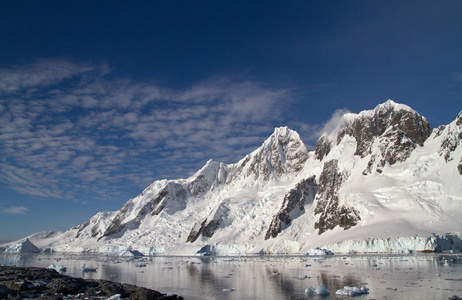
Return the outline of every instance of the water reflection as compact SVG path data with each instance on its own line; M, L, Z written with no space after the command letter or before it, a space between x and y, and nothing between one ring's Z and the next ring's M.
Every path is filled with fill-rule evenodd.
M331 291L336 291L346 286L363 286L368 284L363 282L362 281L352 274L347 274L343 276L332 274L332 273L321 270L320 273L320 284L324 285L325 287L329 287L330 292Z
M158 290L164 293L175 293L190 299L308 299L304 292L307 287L321 284L331 291L331 295L324 299L337 299L334 292L346 286L367 286L371 293L365 298L401 298L434 299L442 299L454 295L462 296L462 260L460 255L370 256L336 256L319 259L310 257L166 257L121 258L77 255L50 255L0 254L0 264L22 266L46 267L53 263L59 263L68 268L66 274L82 278L105 279L120 282L134 284ZM82 273L81 264L96 268L98 272Z

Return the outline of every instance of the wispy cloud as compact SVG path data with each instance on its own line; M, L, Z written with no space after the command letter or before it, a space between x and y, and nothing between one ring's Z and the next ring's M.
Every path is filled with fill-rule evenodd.
M307 142L312 144L307 144L307 147L312 150L314 150L315 143L319 137L325 134L330 134L340 126L341 126L344 121L344 115L351 112L346 107L342 109L338 109L334 111L326 123L320 124L300 123L302 122L295 123L298 129L301 136L305 139L304 142L307 143Z
M60 60L55 60L51 61L47 60L40 60L31 65L25 66L19 66L8 68L0 68L0 95L11 93L20 92L24 95L28 95L35 92L39 89L62 82L62 81L93 70L93 67L79 66L68 61Z
M344 119L344 115L351 112L347 109L345 108L343 109L338 109L333 113L328 121L324 124L323 125L317 133L318 137L319 136L323 134L330 134L340 126L341 126Z
M0 179L18 192L31 195L87 201L95 199L111 199L119 195L125 186L136 186L141 189L155 179L184 177L195 171L210 158L225 162L235 162L260 145L271 132L284 113L284 104L291 100L290 91L237 76L217 76L181 89L171 89L147 82L137 82L127 79L115 77L106 66L83 66L65 61L39 61L33 65L0 69Z
M0 205L0 214L13 214L11 215L26 214L29 210L29 209L23 206L11 206L7 208L5 207L1 207Z

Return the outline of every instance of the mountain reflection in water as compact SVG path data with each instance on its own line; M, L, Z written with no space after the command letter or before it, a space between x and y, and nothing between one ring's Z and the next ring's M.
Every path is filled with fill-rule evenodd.
M332 293L326 298L315 297L312 299L337 299L335 292L345 286L364 286L369 288L369 295L357 298L397 298L410 297L420 299L445 299L454 295L462 296L462 255L410 255L406 256L390 255L367 255L316 257L296 256L187 257L144 257L136 258L59 254L13 254L1 253L0 264L27 267L47 267L52 263L58 262L68 268L65 274L83 278L104 279L138 285L157 290L163 293L174 293L189 299L308 299L304 289L322 284ZM85 273L81 271L81 264L97 268L97 272Z

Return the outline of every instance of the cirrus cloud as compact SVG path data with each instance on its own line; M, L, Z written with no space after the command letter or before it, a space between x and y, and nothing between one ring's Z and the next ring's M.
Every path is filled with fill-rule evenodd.
M285 88L269 87L257 81L237 76L217 76L181 89L173 89L146 82L137 82L116 76L105 66L84 66L66 61L50 60L24 66L0 69L0 180L19 193L37 196L68 199L82 202L98 199L113 199L126 191L126 187L136 187L141 189L156 179L185 177L197 170L210 158L229 163L235 162L260 145L280 120L284 112L284 104L291 100L290 90Z
M0 205L0 214L12 214L10 215L26 214L29 210L29 209L23 206L19 206L1 207Z

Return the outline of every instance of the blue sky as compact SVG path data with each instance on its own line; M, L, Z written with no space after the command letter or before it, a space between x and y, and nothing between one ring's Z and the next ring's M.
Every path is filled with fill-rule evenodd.
M41 230L65 230L87 220L98 211L119 209L125 201L136 196L154 180L186 178L200 168L209 159L233 164L260 145L278 126L287 126L299 132L306 144L312 148L325 125L341 112L371 109L390 98L410 106L426 117L433 128L451 122L462 108L462 1L229 1L37 1L1 1L0 10L0 241L17 239Z

